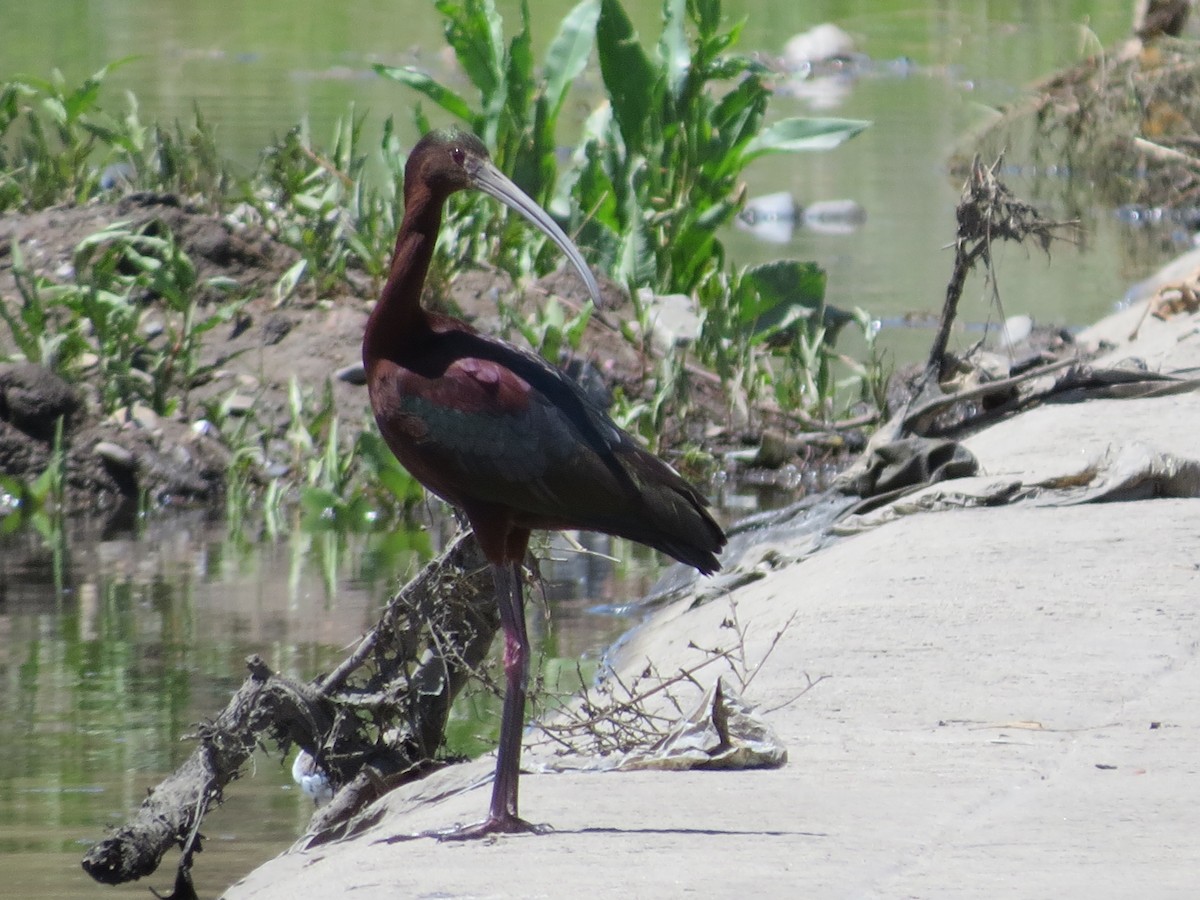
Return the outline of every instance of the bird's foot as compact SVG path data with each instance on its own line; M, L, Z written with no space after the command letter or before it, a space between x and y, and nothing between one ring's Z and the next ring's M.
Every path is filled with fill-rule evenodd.
M549 824L535 824L515 816L489 816L482 821L467 825L458 825L446 829L426 832L426 836L435 837L440 841L462 841L479 839L499 834L547 834L554 830Z

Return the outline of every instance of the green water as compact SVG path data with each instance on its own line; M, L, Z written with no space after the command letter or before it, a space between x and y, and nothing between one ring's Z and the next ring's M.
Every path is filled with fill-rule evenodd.
M244 657L257 652L277 669L306 679L331 665L370 623L410 560L387 557L372 540L301 535L267 545L231 542L221 528L189 518L159 522L138 539L80 532L55 552L34 534L0 544L0 844L6 897L146 896L144 884L117 889L95 886L78 867L84 849L135 808L148 789L192 751L185 737L194 723L216 713L242 678ZM883 70L858 79L829 113L873 120L875 127L837 152L764 160L746 174L750 195L789 189L802 203L850 197L866 208L866 224L847 236L798 230L787 245L766 245L739 231L727 236L732 257L747 263L784 256L818 260L828 269L830 301L887 319L941 309L959 184L945 174L944 161L958 134L982 120L986 105L1014 99L1019 87L1077 58L1089 35L1108 45L1126 30L1131 4L1008 2L739 2L726 8L747 18L742 49L777 53L786 37L818 21L837 21L877 60L911 59L908 75ZM420 64L451 80L432 3L327 3L0 0L0 74L46 74L54 66L75 80L117 58L137 55L108 81L112 97L135 90L143 121L189 115L195 103L212 123L225 153L248 170L261 147L305 116L319 136L353 103L377 123L388 113L407 126L413 95L370 74L371 63ZM1120 229L1109 211L1095 207L1088 195L1016 176L1013 189L1039 191L1049 216L1081 215L1087 235L1078 247L1059 247L1050 262L1039 252L1015 248L999 256L1004 311L1066 326L1086 323L1100 316L1167 251ZM197 863L201 896L210 896L291 841L312 811L277 760L262 756L251 776L230 788L228 805L204 824L209 843ZM609 573L562 571L564 602L554 611L552 633L538 613L531 616L547 653L565 658L593 651L619 625L586 611L596 603L615 603L644 589L654 570L645 556L621 565L633 578L615 582ZM895 360L915 359L928 343L928 331L886 329L881 342ZM568 2L536 3L536 39L544 44ZM629 4L643 36L654 34L659 3ZM964 299L963 318L980 322L988 317L982 284ZM780 116L812 112L806 100L781 95L774 108ZM593 72L580 80L576 114L582 119L597 78ZM168 891L172 877L166 871L151 884Z
M409 554L389 554L384 536L291 533L288 539L268 544L244 543L195 514L158 519L136 538L81 530L53 546L34 533L0 539L0 856L5 862L4 896L31 898L95 896L100 890L78 866L85 849L136 808L148 791L192 753L192 727L220 711L245 675L245 657L257 653L276 671L307 680L332 668L375 620L398 578L420 564ZM227 788L228 804L205 822L200 882L204 897L283 848L300 832L314 808L291 782L289 763L260 752L249 775ZM554 609L552 627L538 604L531 606L530 631L546 664L589 656L619 633L620 621L593 608L644 592L655 570L652 558L616 551L627 559L616 581L611 567L560 551L548 554L566 561L547 564L547 597ZM498 710L484 706L475 720L454 722L460 750L482 749L477 736L493 731ZM116 889L118 895L146 897L145 886ZM170 871L150 882L164 892L170 888Z

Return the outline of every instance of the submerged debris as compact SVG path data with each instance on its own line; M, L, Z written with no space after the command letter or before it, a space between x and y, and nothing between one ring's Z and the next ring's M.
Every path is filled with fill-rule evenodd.
M1102 199L1114 205L1130 204L1159 210L1194 207L1200 199L1200 42L1161 34L1151 40L1132 39L1111 51L1098 53L1071 68L1033 86L1031 96L1004 109L981 130L966 137L957 156L960 165L976 152L990 154L1028 139L1036 156L1063 160L1072 176L1093 182Z

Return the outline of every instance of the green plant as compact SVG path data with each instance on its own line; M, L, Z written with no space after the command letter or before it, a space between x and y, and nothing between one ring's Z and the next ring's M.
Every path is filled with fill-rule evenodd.
M56 424L50 456L45 469L34 479L27 481L16 476L0 474L0 533L7 534L27 524L31 524L56 551L56 585L60 579L58 551L64 538L63 525L66 512L64 501L66 465L66 456L63 438L63 422L61 417Z
M424 495L420 485L397 461L377 434L366 429L349 448L340 440L331 381L327 380L319 399L309 398L294 377L289 386L289 423L287 438L293 450L292 470L299 489L304 527L315 530L371 530L397 518L407 518L413 507Z
M730 52L742 30L740 24L723 31L720 0L665 0L661 33L653 56L644 51L619 0L601 0L596 33L600 68L609 102L590 117L575 155L574 177L563 181L553 209L569 215L583 243L601 251L600 266L631 287L647 285L662 293L691 293L707 276L725 266L724 251L716 233L731 222L742 204L741 172L764 154L830 148L864 130L867 122L831 119L785 119L764 127L770 92L764 81L764 67L749 57ZM695 31L689 46L687 25Z
M500 167L574 231L599 268L631 290L641 329L628 328L626 338L644 341L651 311L636 302L638 288L695 296L705 322L696 358L736 384L752 401L766 385L782 400L824 408L833 389L828 364L837 331L849 317L824 307L824 276L816 265L787 262L740 271L730 270L718 234L731 223L743 201L741 178L746 167L765 154L829 149L861 132L869 123L853 120L794 118L767 124L768 74L760 63L733 51L743 26L724 27L720 0L664 0L662 29L652 54L644 51L620 0L585 0L568 12L538 70L532 62L528 6L522 3L520 29L506 46L502 21L490 0L436 3L446 20L446 37L479 97L475 103L416 69L377 67L378 72L418 91L484 138ZM437 251L452 260L489 258L518 278L541 271L543 242L524 234L506 240L500 212L469 199L448 216ZM569 163L561 173L555 154L555 131L567 89L586 61L594 37L607 100L588 117ZM619 400L620 419L652 440L660 433L666 402L680 394L683 364L670 358L661 364L657 387L647 400ZM513 325L551 360L561 346L560 311L550 308L523 321L509 314ZM416 121L424 131L430 125L419 108Z
M66 373L70 366L87 348L88 344L78 328L55 328L56 308L68 289L28 270L18 241L14 239L10 248L11 271L21 304L15 309L0 298L0 317L8 328L19 357L27 361L45 366L61 375Z
M380 151L389 177L382 189L372 188L366 175L368 156L363 147L364 117L356 115L353 106L348 115L336 123L332 145L327 154L314 147L306 125L297 126L266 152L255 183L247 188L247 198L268 229L301 254L301 262L288 273L288 282L277 296L282 303L306 274L319 298L336 291L353 269L364 270L377 284L384 277L397 224L395 214L403 168L391 118L386 121Z
M593 310L591 300L587 301L579 311L568 319L563 303L552 297L546 304L533 311L529 316L523 317L508 304L501 304L501 315L503 324L515 328L533 349L549 360L558 361L563 349L579 350L585 331Z
M3 208L22 206L40 208L65 199L81 202L99 190L100 173L92 159L104 129L98 129L97 103L103 80L112 66L105 66L75 88L69 88L61 72L55 70L48 79L26 77L6 83L0 91L0 138L7 138L21 126L12 148L4 150L4 142L0 142L0 170L5 171L4 190L0 192Z
M492 151L494 162L543 207L549 204L558 182L558 124L569 89L584 69L592 47L599 8L598 0L584 0L567 13L550 43L540 68L533 59L530 10L526 0L520 3L520 29L508 44L504 44L503 21L492 0L437 1L435 5L445 18L445 37L478 95L476 104L415 68L375 66L377 73L413 88L478 134ZM509 218L497 205L474 196L463 196L450 207L437 248L440 260L488 259L515 275L546 271L556 258L543 239L533 237L528 229ZM419 105L414 116L420 129L427 132L431 125Z
M100 103L103 85L110 71L130 61L126 58L105 66L74 87L55 69L48 78L21 76L0 85L0 211L17 208L38 209L60 202L81 203L109 189L121 185L201 196L218 205L230 187L231 177L217 154L214 133L197 110L191 126L176 123L172 131L159 125L148 127L140 123L135 95L127 93L124 114L112 115Z
M618 389L615 393L612 413L615 422L624 429L640 436L651 450L657 452L664 433L668 414L682 421L686 416L686 406L689 382L686 361L686 352L681 348L667 354L660 359L652 383L654 387L647 398L630 398Z
M865 342L865 354L861 360L842 354L839 358L849 372L841 386L857 391L858 398L869 410L881 412L887 410L889 373L877 346L879 323L867 311L857 308L852 313L854 321L861 333Z
M76 315L75 325L86 319L96 344L106 410L141 400L158 414L170 414L180 407L186 413L190 389L217 365L201 363L201 339L206 332L233 319L244 301L237 299L222 303L206 313L201 310L199 287L234 292L237 283L225 278L211 278L199 283L195 267L164 224L154 220L135 229L120 221L84 239L75 250L76 290L63 293L60 301ZM162 317L153 327L147 328L149 317ZM149 300L158 304L144 308Z
M59 285L28 271L21 248L14 243L11 250L12 268L21 306L0 303L0 315L22 357L73 379L89 353L93 354L102 409L106 412L141 401L160 415L180 409L186 413L191 388L208 377L217 364L201 362L202 337L218 325L231 321L245 301L236 297L208 309L201 308L200 289L234 292L238 285L225 277L199 281L194 265L165 226L155 221L132 229L127 222L116 222L82 240L74 253L75 283Z

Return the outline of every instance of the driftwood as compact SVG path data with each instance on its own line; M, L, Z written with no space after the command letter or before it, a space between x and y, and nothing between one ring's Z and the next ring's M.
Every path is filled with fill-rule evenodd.
M273 673L257 655L248 659L249 676L217 718L197 728L199 744L188 760L151 792L131 820L89 850L82 863L85 870L100 883L121 884L153 873L170 847L179 846L183 851L176 883L176 897L190 880L191 855L199 849L200 823L258 746L269 741L285 752L294 743L312 754L336 790L333 801L314 815L305 838L314 844L348 827L357 813L384 791L429 769L442 742L451 701L486 656L499 625L491 575L472 535L467 532L395 595L379 620L336 671L307 684Z

